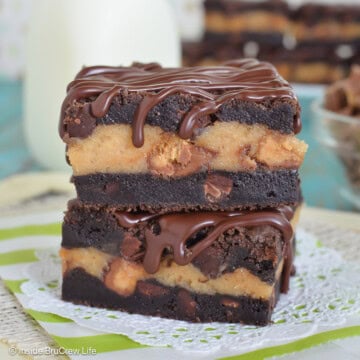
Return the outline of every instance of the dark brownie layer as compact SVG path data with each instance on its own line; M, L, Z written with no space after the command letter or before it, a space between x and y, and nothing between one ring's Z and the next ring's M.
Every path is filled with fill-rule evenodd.
M273 130L279 131L282 133L290 133L294 132L294 122L299 113L299 108L297 102L277 99L273 100L269 98L264 100L259 103L255 101L247 101L235 99L225 103L214 114L203 116L200 120L201 124L201 128L216 121L237 121L248 125L257 124L262 124ZM90 135L96 125L103 124L107 125L116 124L132 124L136 110L144 98L144 94L121 92L118 96L114 97L112 104L104 117L94 119L89 113L89 108L85 106L83 102L76 102L66 110L66 133L71 137L78 137L82 138ZM195 96L184 94L176 94L165 98L162 102L151 109L147 115L146 124L153 126L160 126L164 131L173 132L178 132L184 115L190 111L199 101ZM79 118L81 121L74 121Z
M308 25L316 25L324 21L331 20L340 23L346 23L354 21L355 22L360 21L360 8L359 4L354 5L346 4L338 4L334 5L326 4L315 4L307 3L294 10L292 13L292 19L299 22L302 22Z
M298 171L294 170L279 170L275 171L257 170L253 172L232 172L216 171L210 174L203 172L179 178L162 178L148 174L96 174L73 177L79 200L89 204L113 205L123 209L141 210L160 213L185 210L220 210L251 209L269 207L277 207L283 204L296 204L299 198L300 190Z
M226 33L221 33L210 31L206 31L202 40L202 44L209 44L209 53L211 53L210 45L217 46L221 46L225 44L229 46L234 44L234 46L244 44L251 41L268 46L282 47L284 39L284 34L279 32L261 32L243 31L239 33L232 34ZM213 56L214 54L214 47L213 50Z
M325 20L332 20L341 23L360 20L360 7L356 4L314 4L309 2L298 7L290 8L289 7L286 1L260 1L262 2L247 0L248 1L226 0L205 0L205 10L213 12L215 11L230 16L234 14L249 11L264 11L284 14L290 20L303 22L309 25L313 25Z
M275 278L275 273L280 260L283 256L285 241L279 229L269 225L250 227L239 226L230 228L219 235L214 242L191 261L204 275L210 278L216 278L226 273L230 273L241 267L245 268L265 282L272 283ZM161 227L158 223L162 216L152 218L129 228L121 227L120 212L113 208L86 206L76 201L71 201L63 223L62 240L62 248L85 248L92 247L114 256L119 256L129 261L143 262L147 245L146 236L146 231L161 232ZM194 233L187 242L187 246L193 246L207 236L212 229L208 227ZM163 257L169 256L169 250L165 250Z
M269 1L265 0L260 2L256 1L249 0L245 1L223 0L206 0L204 4L207 11L218 11L227 14L232 15L237 12L241 13L247 11L265 11L281 13L287 14L289 11L286 1Z
M209 295L192 293L182 288L174 287L166 287L154 281L139 281L134 294L127 297L121 296L106 287L101 280L88 274L84 270L77 268L64 275L62 287L62 298L66 301L70 301L74 303L111 309L122 310L127 312L196 322L228 322L261 325L269 323L273 309L279 294L279 284L277 284L274 296L268 301L246 297L233 297L226 295Z

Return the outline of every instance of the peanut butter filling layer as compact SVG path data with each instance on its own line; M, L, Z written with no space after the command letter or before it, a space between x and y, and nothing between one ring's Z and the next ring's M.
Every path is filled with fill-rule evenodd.
M161 264L158 272L151 274L146 273L142 265L137 263L131 262L119 257L113 257L94 248L79 248L69 249L61 248L60 255L62 259L63 274L75 268L81 268L90 274L102 280L107 287L122 296L130 296L135 290L138 281L143 280L153 279L166 286L172 287L179 286L196 293L207 294L211 295L216 293L234 296L249 296L253 298L264 299L269 299L273 292L273 286L264 282L244 268L239 268L231 273L226 273L215 279L209 279L191 264L184 266L180 266L175 263L164 259ZM276 272L276 279L278 280L281 274L283 266L283 261L281 261Z
M97 172L112 173L151 173L156 175L174 177L185 176L206 169L230 171L246 171L255 170L260 164L271 169L296 169L302 164L307 148L306 144L292 135L286 135L270 129L263 125L248 125L233 121L234 122L217 122L207 128L193 140L184 140L173 133L164 132L160 127L145 125L144 130L145 143L139 149L132 144L132 129L130 125L121 124L109 125L98 125L90 136L84 139L72 139L68 145L67 154L75 175L86 175Z
M286 30L288 26L288 21L286 17L280 14L263 11L245 12L242 14L237 14L230 16L214 11L206 13L206 30L220 33L229 32L236 32L244 30L249 31L253 30L258 31L269 31L273 32L278 31L282 32Z
M305 22L290 22L285 15L265 11L245 12L242 14L229 15L214 11L208 11L205 18L207 31L221 33L235 33L243 31L252 31L259 32L263 31L278 32L292 31L297 39L318 38L339 38L350 39L359 37L360 29L360 24L355 21L348 21L348 22L333 20L325 20L321 21L316 24L310 25Z

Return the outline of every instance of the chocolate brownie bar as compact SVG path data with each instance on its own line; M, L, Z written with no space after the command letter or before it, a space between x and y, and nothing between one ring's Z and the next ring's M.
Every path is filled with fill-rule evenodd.
M163 68L156 64L135 64L130 67L92 67L83 69L68 87L68 94L63 104L59 133L67 144L67 155L74 172L73 180L80 200L85 202L119 206L124 209L157 211L161 208L167 212L197 209L210 210L219 209L224 210L245 209L295 203L299 190L297 171L303 160L307 146L294 135L301 130L298 102L289 84L279 76L272 65L254 60L240 60L227 63L218 67L203 67L172 69Z
M268 323L280 291L287 292L293 257L293 232L297 219L294 208L285 207L254 212L205 212L157 214L124 212L116 208L85 205L77 200L69 203L69 209L64 219L62 248L60 252L63 263L63 299L75 303L123 310L129 312L199 322L217 321L226 322L238 322L261 325Z
M354 2L353 4L344 4L340 1L336 4L326 4L312 3L310 2L302 5L292 12L293 32L295 36L298 40L311 39L319 39L326 40L330 39L345 40L358 40L360 36L360 8L359 3Z
M242 33L235 37L219 41L213 36L205 36L201 43L187 43L183 44L183 59L184 63L190 66L208 65L215 66L231 58L248 57L255 57L263 61L271 61L281 75L290 81L305 83L329 83L343 78L348 74L352 63L358 62L360 44L359 40L346 40L341 41L335 40L315 40L317 39L298 41L291 49L284 47L282 39L276 39L270 34L259 36Z
M199 65L216 65L230 59L244 57L250 57L265 61L271 61L283 77L292 82L311 83L330 83L345 77L349 72L351 64L356 63L360 52L360 6L356 2L344 4L341 0L334 4L321 4L308 2L304 4L290 4L286 1L209 0L204 2L205 12L205 32L201 41L193 44L185 43L183 47L183 58L184 64L192 66Z
M242 31L249 31L260 32L285 33L289 27L289 18L288 14L290 10L286 2L281 0L261 1L253 1L249 0L245 1L223 0L206 0L204 4L206 12L205 15L205 28L207 33L222 34L238 33Z

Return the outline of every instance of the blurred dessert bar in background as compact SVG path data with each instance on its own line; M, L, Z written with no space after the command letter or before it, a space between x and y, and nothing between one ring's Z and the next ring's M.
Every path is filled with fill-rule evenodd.
M207 37L211 38L211 36L217 37L223 35L229 36L233 35L237 36L240 33L244 32L265 33L263 34L276 33L284 34L288 31L289 25L289 9L287 3L283 1L250 1L252 0L242 1L212 0L207 0L205 4L206 8L205 19Z
M204 4L205 8L205 31L201 41L193 42L183 42L183 60L186 65L210 64L214 65L233 58L246 57L253 57L272 62L286 79L293 82L316 83L330 83L346 76L352 64L360 61L360 4L324 4L304 3L296 6L291 2L272 0L264 1L218 0L206 0Z
M295 9L292 13L292 30L294 35L299 41L320 39L325 40L359 40L360 36L360 2L354 0L352 3L339 0L334 2L329 1L320 3L314 2L308 2Z

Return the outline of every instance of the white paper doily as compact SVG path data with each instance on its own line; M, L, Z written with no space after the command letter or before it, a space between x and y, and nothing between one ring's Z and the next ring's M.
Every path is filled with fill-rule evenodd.
M291 341L341 326L349 319L360 321L360 266L343 260L338 252L325 247L312 235L301 229L297 231L297 248L296 263L297 273L291 280L289 294L281 296L272 317L274 324L262 327L218 323L196 324L179 321L139 315L131 315L121 312L76 305L60 300L61 284L61 265L57 249L42 250L37 252L39 261L28 266L25 275L29 280L20 287L24 294L30 298L29 307L35 310L53 313L71 319L82 326L104 332L122 334L144 345L157 346L170 346L177 349L193 351L215 351L221 348L243 352L270 345Z

